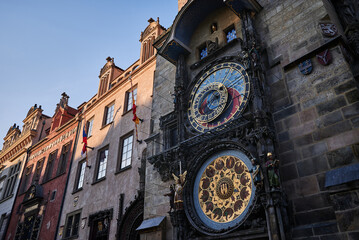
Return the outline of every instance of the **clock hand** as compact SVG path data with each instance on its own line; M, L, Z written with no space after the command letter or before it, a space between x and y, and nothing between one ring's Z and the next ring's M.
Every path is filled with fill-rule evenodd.
M223 79L221 83L223 84L229 74L229 73L233 72L233 69L231 68L229 68L229 70L225 77Z

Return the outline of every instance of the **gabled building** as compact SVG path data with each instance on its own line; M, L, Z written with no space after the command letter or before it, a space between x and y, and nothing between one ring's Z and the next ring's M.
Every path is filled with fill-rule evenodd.
M151 116L154 120L153 131L148 139L147 158L144 220L140 228L142 239L259 239L359 239L358 171L359 167L359 93L358 89L359 29L358 1L302 0L269 1L264 0L180 0L178 13L169 31L155 41L154 46L158 49ZM170 90L174 95L167 95Z
M46 135L45 130L50 124L49 117L43 114L43 110L35 104L35 105L30 108L24 120L22 129L15 124L9 129L4 139L3 149L0 152L0 240L4 237L9 221L14 202L18 189L23 169L28 156L27 151L31 146L41 140Z
M79 122L76 116L78 111L68 105L68 97L64 92L60 101L56 108L55 113L52 118L47 118L44 122L42 131L47 135L41 140L28 149L28 153L23 172L19 189L11 216L10 222L5 239L15 239L19 240L32 239L38 239L45 240L54 239L58 225L59 218L62 205L65 188L68 179L69 169L73 154L73 149L76 144L76 137L78 133L78 126Z
M156 52L152 45L154 41L165 29L156 21L151 18L147 27L141 34L140 40L141 44L140 59L135 62L127 69L123 69L116 66L113 58L108 57L106 63L100 71L98 92L91 99L79 106L82 122L81 129L86 133L87 148L84 149L84 143L81 144L81 136L75 150L74 160L67 188L57 239L138 239L136 229L143 220L143 206L146 152L146 144L143 140L149 136L151 129L151 111L153 80L156 63ZM81 154L83 150L87 150L85 154Z

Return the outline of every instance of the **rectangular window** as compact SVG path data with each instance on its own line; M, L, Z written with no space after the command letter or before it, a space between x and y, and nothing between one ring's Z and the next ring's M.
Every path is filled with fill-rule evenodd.
M62 174L65 173L66 169L67 162L69 157L69 151L72 144L72 141L70 141L70 142L63 146L62 149L59 162L58 165L57 172L57 176Z
M19 162L19 163L10 167L9 176L7 179L6 184L4 189L4 193L3 198L5 198L13 194L14 188L17 180L21 165L21 162Z
M45 159L46 158L43 158L37 162L36 166L35 171L32 182L33 184L35 181L39 181L40 179L41 173Z
M200 55L200 59L202 59L206 57L207 57L208 53L207 51L207 47L204 47L199 49Z
M5 232L5 230L7 223L7 222L9 218L9 214L8 216L5 212L4 214L2 214L0 221L0 236L4 236Z
M105 177L106 173L107 162L108 154L108 146L106 146L106 147L99 151L98 156L98 160L96 166L96 176L95 181L97 181Z
M76 191L82 188L83 187L85 171L86 165L86 161L84 160L80 162L79 163L78 165L76 179L74 187L74 191Z
M32 170L33 166L33 165L26 167L25 172L23 178L22 186L21 188L21 192L24 193L27 189L27 185L30 180Z
M236 37L236 30L235 30L234 26L229 27L225 32L226 36L226 39L227 43L235 39L236 39L237 35Z
M90 234L89 239L92 240L98 240L96 239L102 240L109 239L110 223L111 221L109 217L107 216L102 216L97 215L90 223Z
M66 218L65 228L65 232L64 236L65 238L76 237L78 236L78 233L80 221L81 212L77 211L76 212L68 214Z
M57 190L54 190L51 195L50 201L54 201L55 199Z
M59 150L57 150L53 152L49 155L47 164L44 177L43 182L45 182L51 179L52 175L53 168L55 160L56 160L57 152Z
M132 92L131 90L126 93L126 101L125 106L126 106L125 110L126 112L132 109L133 105L133 101L134 99L136 105L137 97L137 88L134 88ZM133 94L133 98L132 100L132 96Z
M105 107L104 120L103 126L104 126L112 122L113 121L114 111L114 103L111 104Z
M168 147L172 147L177 145L178 143L178 138L177 129L175 126L169 129L169 142L170 146Z
M87 121L87 137L88 137L92 136L92 132L93 124L94 119L90 119L92 120Z
M3 190L2 192L4 186L5 178L4 176L1 180L0 178L0 199L2 195Z
M122 169L126 167L131 165L132 154L133 140L133 135L131 132L131 135L128 135L122 138L120 142L121 151L120 164L120 169Z

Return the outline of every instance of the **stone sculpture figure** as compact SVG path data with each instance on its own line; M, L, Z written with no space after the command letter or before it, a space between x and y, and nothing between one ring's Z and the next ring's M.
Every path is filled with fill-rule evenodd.
M265 165L267 169L268 178L270 187L272 188L272 190L279 188L280 184L279 179L279 173L278 168L279 164L279 160L275 159L273 159L273 154L270 152L268 152L267 155L267 161Z
M175 186L176 185L172 184L170 186L170 192L166 194L164 194L164 196L168 196L169 197L170 205L170 212L175 209L174 202L175 190Z
M262 184L262 174L260 170L260 166L256 160L257 159L253 159L251 160L253 167L249 172L252 173L252 177L254 184L256 187L257 188L261 188Z
M175 187L174 200L175 210L182 210L183 208L183 189L185 185L186 181L185 180L187 172L186 170L183 174L181 174L177 177L176 175L172 174L175 181Z

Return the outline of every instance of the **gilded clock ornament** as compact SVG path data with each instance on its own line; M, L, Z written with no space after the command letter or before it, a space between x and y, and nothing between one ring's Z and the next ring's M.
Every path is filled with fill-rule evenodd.
M249 77L245 69L241 64L233 62L227 62L218 64L211 68L202 75L193 88L190 97L190 102L188 112L188 118L193 128L200 132L206 131L222 125L238 117L243 111L248 100L250 89L250 84Z
M243 152L235 150L228 150L216 154L209 158L201 167L196 178L193 191L194 205L197 213L199 217L206 226L216 230L222 230L237 226L245 218L249 211L250 206L253 204L255 195L255 186L249 169L253 168L251 161Z

